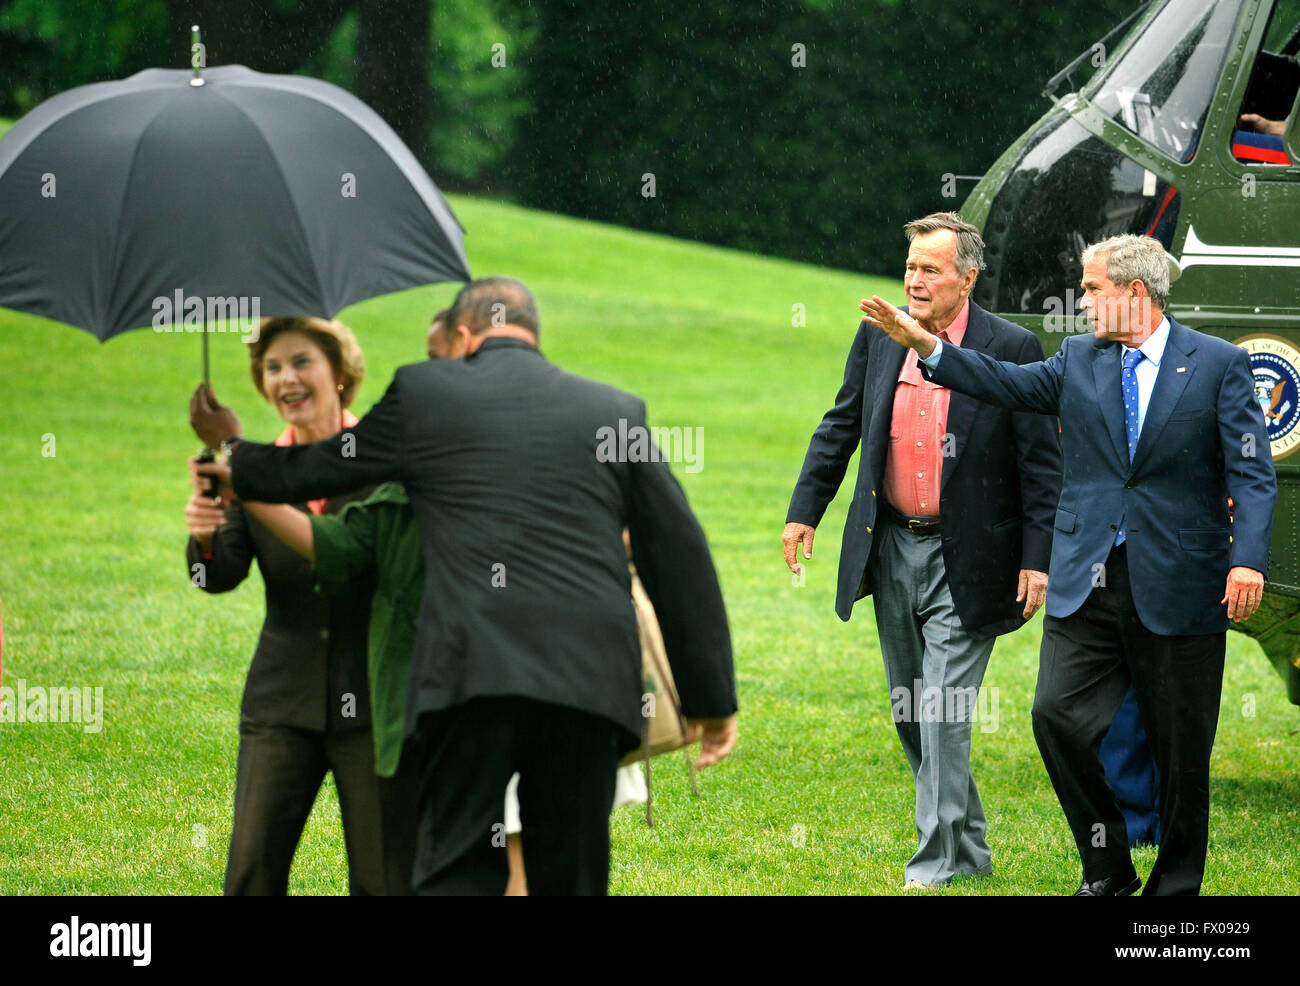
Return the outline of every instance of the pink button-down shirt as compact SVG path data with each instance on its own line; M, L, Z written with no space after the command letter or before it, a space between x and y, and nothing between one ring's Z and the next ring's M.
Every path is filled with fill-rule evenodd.
M916 354L909 351L903 362L896 386L890 428L890 443L885 465L883 491L886 500L896 511L913 516L934 517L939 516L939 499L943 462L943 437L946 433L950 391L925 379L918 368ZM945 343L960 346L968 323L970 303L968 299L951 325L938 335Z

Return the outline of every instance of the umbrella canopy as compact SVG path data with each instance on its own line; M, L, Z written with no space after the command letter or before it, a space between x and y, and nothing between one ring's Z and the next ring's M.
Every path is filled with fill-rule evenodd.
M49 99L18 121L0 143L0 305L83 327L102 340L133 328L179 323L198 309L206 320L230 311L230 301L244 300L263 315L331 317L358 300L418 285L470 279L460 226L438 189L403 142L373 110L341 88L307 77L262 74L239 65L207 69L199 85L188 70L149 69L121 81L79 87Z

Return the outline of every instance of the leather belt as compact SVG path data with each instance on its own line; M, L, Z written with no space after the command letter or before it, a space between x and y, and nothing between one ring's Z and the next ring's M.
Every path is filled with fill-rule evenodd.
M881 503L886 517L892 522L906 529L911 533L918 535L924 535L938 533L941 529L941 523L939 518L920 518L906 515L896 510L887 503Z

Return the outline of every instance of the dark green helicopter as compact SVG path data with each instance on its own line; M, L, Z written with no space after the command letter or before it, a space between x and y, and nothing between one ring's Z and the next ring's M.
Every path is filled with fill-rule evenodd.
M961 209L962 216L982 229L989 268L975 283L975 302L1036 332L1049 356L1059 348L1065 332L1091 331L1076 311L1084 246L1120 232L1151 235L1164 243L1175 276L1168 312L1181 323L1234 342L1250 352L1257 394L1266 417L1279 488L1264 604L1239 630L1257 639L1284 679L1290 701L1300 706L1300 454L1300 304L1300 62L1300 0L1151 0L1049 81L1045 94L1053 105L982 177ZM1094 75L1077 91L1058 98L1060 83L1091 69Z

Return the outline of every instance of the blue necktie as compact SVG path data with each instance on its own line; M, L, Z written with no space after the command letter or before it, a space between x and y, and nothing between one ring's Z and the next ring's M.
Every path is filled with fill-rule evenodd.
M1135 370L1137 365L1144 357L1142 350L1134 349L1125 353L1123 357L1122 388L1125 412L1125 423L1129 461L1132 462L1139 439L1139 393ZM1122 518L1115 540L1116 545L1122 544L1127 538Z

